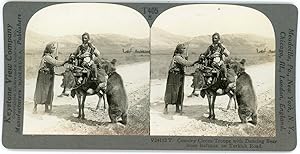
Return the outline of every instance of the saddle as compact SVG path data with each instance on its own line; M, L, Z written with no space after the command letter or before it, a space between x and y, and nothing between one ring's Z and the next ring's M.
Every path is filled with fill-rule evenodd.
M208 77L214 76L218 77L218 76L220 72L220 70L210 67L205 66L204 69L200 70L203 72L203 76Z
M82 67L74 65L73 64L71 71L75 79L75 87L72 88L75 89L76 89L80 87L84 89L85 91L89 89L90 88L96 91L103 90L101 91L105 91L106 88L107 76L104 70L100 68L98 68L97 75L97 80L91 80L92 75L91 74L92 70Z
M201 85L201 89L206 89L217 83L220 79L221 71L219 69L206 66L205 66L199 71L195 71L194 78L196 77L199 78L203 78L204 82L202 81ZM226 85L227 81L221 81L220 84L221 87L226 87ZM197 83L194 84L197 85ZM198 77L201 76L203 77ZM199 84L200 86L200 83L198 83ZM199 86L197 87L200 88Z
M205 69L203 72L204 82L203 86L202 86L200 91L200 95L203 99L205 96L205 90L209 88L215 89L216 90L220 89L225 90L228 85L228 82L220 79L220 73L221 71L217 69L213 68L208 68L210 69ZM209 81L210 80L212 81Z
M81 67L77 66L74 65L71 70L72 73L75 78L76 87L79 87L86 83L88 79L90 76L90 74L91 70L89 70L86 68Z
M87 68L79 66L80 62L81 63L80 59L76 57L72 54L70 54L68 63L72 66L69 67L69 70L73 76L75 81L75 86L71 88L74 89L76 89L80 87L85 84L90 76L91 72L91 70Z

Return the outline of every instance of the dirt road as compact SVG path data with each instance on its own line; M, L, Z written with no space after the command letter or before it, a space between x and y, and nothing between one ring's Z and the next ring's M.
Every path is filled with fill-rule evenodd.
M169 105L169 112L167 115L163 114L164 104L163 98L166 84L166 80L151 80L150 113L150 135L173 135L196 136L275 136L275 100L275 63L265 63L267 64L257 65L246 67L246 71L252 78L258 101L258 125L254 127L252 124L241 124L236 110L234 110L234 106L232 102L231 106L231 110L226 111L226 107L229 99L228 96L217 96L215 108L216 120L210 120L207 118L208 114L208 105L207 98L196 97L188 98L187 95L191 94L192 89L190 86L192 82L192 77L186 77L185 82L185 89L184 108L183 106L184 115L175 114L175 106Z
M59 134L70 135L92 135L96 134L99 135L103 134L108 135L117 135L121 134L134 135L145 135L149 134L149 98L150 62L144 62L142 63L137 63L129 65L123 65L117 66L117 72L122 76L127 92L129 104L128 119L128 123L126 127L120 124L112 125L114 124L109 124L109 119L107 111L101 110L96 111L94 110L97 104L98 98L97 96L88 96L86 101L85 110L86 120L81 120L76 118L77 114L77 99L69 97L55 97L61 93L62 89L60 85L63 77L57 76L55 79L53 110L51 114L44 113L44 105L38 105L38 114L32 114L34 89L35 90L36 78L25 81L25 87L24 121L23 134L49 134L55 135ZM102 101L101 108L103 108L103 99Z

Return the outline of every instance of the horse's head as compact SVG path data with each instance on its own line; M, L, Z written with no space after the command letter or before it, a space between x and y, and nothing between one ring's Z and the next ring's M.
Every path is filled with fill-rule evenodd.
M242 59L242 60L238 62L239 61L235 61L231 60L229 64L229 68L233 69L236 74L239 74L245 71L245 64L246 60L244 59Z
M114 72L116 71L116 70L115 66L117 61L118 60L114 59L111 61L104 60L101 64L101 66L105 71L108 76L109 75Z

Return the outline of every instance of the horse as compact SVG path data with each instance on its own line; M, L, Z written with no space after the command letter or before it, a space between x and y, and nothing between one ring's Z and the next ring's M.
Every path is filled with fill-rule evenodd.
M98 110L100 107L101 99L105 100L104 101L103 106L104 104L104 111L106 111L106 98L105 93L101 92L103 91L95 92L94 88L92 89L94 92L87 92L87 90L83 88L77 87L79 88L72 89L71 91L71 95L74 99L75 95L76 95L78 103L78 107L79 111L77 118L85 119L84 107L85 103L86 97L87 96L97 95L99 98L98 103L97 101L97 105L95 109L96 110ZM92 88L92 83L87 83L83 86L86 86L90 88Z
M68 96L70 95L66 93L67 88L68 89L72 89L76 85L75 81L74 76L69 67L67 65L67 69L63 73L57 74L55 75L62 76L63 78L63 80L61 86L63 89L62 93L56 97L61 97ZM97 107L96 105L95 110L98 110L100 107L101 99L103 99L103 96L100 94L98 94L99 98L97 103ZM104 109L106 109L105 103L104 105ZM105 99L104 100L105 102Z
M202 89L200 93L203 98L204 98L206 94L209 106L209 114L208 118L214 120L215 118L215 114L214 110L215 102L217 96L228 95L229 97L229 101L227 107L227 111L230 107L230 106L233 97L235 104L235 109L237 109L237 105L235 92L233 88L228 90L229 91L224 90L225 88L226 89L228 85L228 81L226 79L225 81L221 79L220 71L219 70L215 70L211 68L207 67L204 67L212 71L216 76L211 84L206 87ZM218 89L223 89L223 91L223 93L217 93Z
M197 97L200 95L195 93L197 91L201 91L201 89L205 82L204 79L203 72L201 72L201 69L197 68L195 72L190 74L184 74L187 76L193 76L193 82L191 87L193 87L193 90L191 94L186 97L191 97L195 96ZM235 109L237 109L237 103L235 99L233 99L234 94L231 92L233 91L226 93L229 97L229 102L228 102L226 110L229 110L231 105L232 99L234 100ZM201 94L204 96L202 96L204 99L205 94ZM221 96L219 93L217 96Z
M96 108L97 111L100 107L101 99L105 100L104 101L104 110L106 110L106 99L105 90L106 89L102 88L99 89L99 84L105 84L105 77L106 75L103 69L99 68L98 69L98 76L99 80L95 81L91 80L90 70L87 69L76 65L75 66L74 59L70 58L70 62L73 64L70 69L72 73L71 74L71 79L75 81L76 82L75 86L70 87L66 87L70 89L71 89L71 94L72 98L77 97L78 105L79 112L77 118L85 119L85 115L84 110L86 97L88 96L97 95L99 98ZM104 83L99 83L100 78L103 82Z

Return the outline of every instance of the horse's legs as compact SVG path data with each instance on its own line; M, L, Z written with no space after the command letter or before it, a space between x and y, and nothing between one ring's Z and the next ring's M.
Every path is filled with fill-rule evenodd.
M80 94L77 94L78 106L79 112L77 118L80 118L81 116L81 98Z
M81 109L82 107L82 112L81 119L85 119L84 106L86 98L86 96L84 93L82 100Z
M216 95L213 95L212 98L212 107L211 105L212 111L212 117L211 117L214 121L215 117L214 108L216 97Z
M104 104L103 103L104 107L104 111L106 111L107 107L106 109L106 96L105 92L102 96Z
M233 98L235 106L235 111L238 107L237 100L236 99L236 95L234 93Z
M101 98L102 100L102 95L99 93L97 94L99 98L98 101L97 105L95 110L98 110L100 108Z
M207 94L207 96L209 107L209 114L208 118L210 119L211 117L211 113L212 115L211 110L211 95L209 94Z
M233 94L232 96L229 92L227 95L229 96L229 101L227 107L226 111L227 110L229 110L231 105Z
M227 107L226 111L227 110L231 109L230 108L230 105L232 101L232 97L229 97L229 101Z

